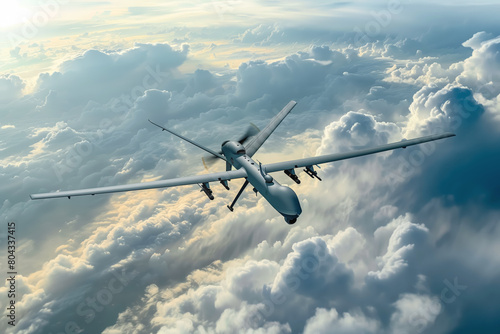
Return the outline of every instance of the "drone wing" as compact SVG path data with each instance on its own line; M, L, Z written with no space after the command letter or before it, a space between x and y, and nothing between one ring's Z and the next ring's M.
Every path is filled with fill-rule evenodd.
M443 133L445 134L433 135L413 139L411 140L405 140L398 142L350 152L325 155L314 157L281 162L264 165L266 173L288 170L291 170L295 168L304 167L311 167L315 165L353 158L396 149L432 141L455 136L453 133Z
M233 179L243 178L247 176L246 170L242 169L237 170L184 177L148 182L123 185L92 188L78 190L64 191L48 193L34 194L30 195L32 200L41 199L65 197L89 195L108 193L112 193L128 191L161 188L198 184L203 184L216 181L227 181Z

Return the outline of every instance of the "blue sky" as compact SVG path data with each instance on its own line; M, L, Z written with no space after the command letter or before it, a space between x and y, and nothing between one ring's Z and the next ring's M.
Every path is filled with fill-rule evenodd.
M500 31L497 2L443 1L315 1L217 1L167 2L27 0L0 5L0 172L2 221L16 221L18 244L18 321L15 329L0 321L0 331L8 333L447 333L495 333L500 326L499 319L500 182L498 178L500 127ZM291 99L299 103L255 157L264 163L357 149L448 130L458 136L435 143L324 166L320 171L323 183L300 174L303 183L295 185L283 174L274 178L296 190L304 212L293 227L287 225L265 200L247 190L231 214L226 208L241 183L232 180L230 192L214 184L215 201L210 201L195 186L68 199L29 201L29 194L155 180L206 172L200 159L205 153L160 131L147 122L148 117L216 150L225 139L239 138L251 121L261 128ZM9 299L2 296L0 303L4 311ZM0 287L0 295L6 296L7 285ZM214 164L211 171L225 168ZM0 233L5 241L6 226Z

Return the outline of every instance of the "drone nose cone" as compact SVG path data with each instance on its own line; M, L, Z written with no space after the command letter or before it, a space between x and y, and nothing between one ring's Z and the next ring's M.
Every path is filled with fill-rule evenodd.
M302 211L298 198L294 191L290 188L285 186L279 185L275 185L268 188L272 199L268 199L271 204L280 214L284 216L287 222L295 220L298 218Z
M292 225L296 222L299 216L300 215L283 215L285 220L287 224Z

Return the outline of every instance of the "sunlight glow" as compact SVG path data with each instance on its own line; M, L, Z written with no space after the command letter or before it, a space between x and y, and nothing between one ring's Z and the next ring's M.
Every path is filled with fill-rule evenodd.
M15 25L23 22L23 18L25 18L28 13L28 10L20 6L17 2L11 1L13 2L5 2L0 5L0 27L7 27Z

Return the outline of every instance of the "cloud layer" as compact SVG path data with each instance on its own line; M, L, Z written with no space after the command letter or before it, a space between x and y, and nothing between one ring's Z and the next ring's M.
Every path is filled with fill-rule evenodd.
M499 250L497 161L500 117L498 37L481 31L455 45L456 50L471 49L454 59L438 54L427 58L417 51L426 43L409 39L368 41L362 45L314 45L276 61L250 60L233 69L186 69L194 45L138 44L131 48L104 51L91 49L62 63L56 71L39 74L33 93L24 93L26 84L20 76L6 75L0 78L2 109L10 121L0 126L2 153L0 180L9 196L2 202L1 218L20 222L23 241L18 253L24 257L17 282L19 317L16 333L102 332L107 333L332 333L465 333L473 326L485 333L498 329L494 284L500 277L495 249ZM216 200L210 202L194 187L149 191L68 200L26 201L29 193L137 182L203 172L199 151L147 124L149 117L215 149L226 139L237 138L252 121L261 127L292 98L300 102L256 157L264 162L356 149L443 131L455 132L457 137L432 144L332 164L320 170L325 182L318 183L301 174L302 184L295 187L305 211L296 226L290 228L263 199L246 192L232 215L224 207L232 199L240 182L232 180L230 192L214 186ZM287 42L288 34L279 25L255 26L234 39L235 43L265 46ZM275 175L280 182L291 183L284 175ZM11 331L3 321L0 328Z

